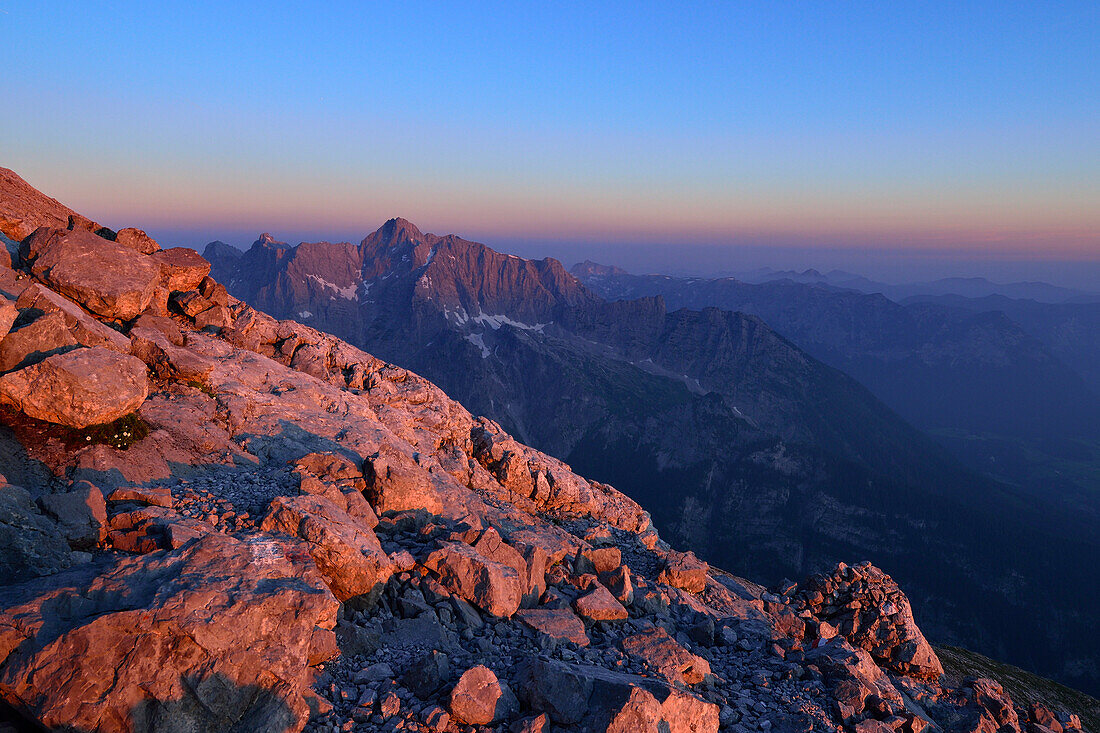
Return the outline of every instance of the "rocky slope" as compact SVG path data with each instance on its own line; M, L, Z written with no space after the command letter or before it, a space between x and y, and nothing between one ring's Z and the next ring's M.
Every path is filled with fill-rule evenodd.
M924 623L937 642L976 645L981 651L1077 684L1097 684L1100 676L1090 662L1100 656L1100 640L1091 643L1098 572L1081 559L1100 551L1092 521L1075 507L1050 505L1048 497L1006 489L964 470L946 451L892 413L855 381L817 361L752 316L714 309L668 311L660 297L607 303L551 261L527 261L457 237L427 234L396 218L356 245L313 243L290 246L265 235L243 255L211 247L216 276L247 302L275 316L299 319L424 374L476 413L486 414L523 441L567 461L583 473L615 485L648 509L664 537L717 564L771 583L825 569L848 557L874 557L929 609Z
M236 300L206 274L210 265L187 251L142 252L82 229L40 228L22 240L15 268L0 267L4 342L54 314L60 326L24 343L25 355L0 377L5 485L0 488L0 529L6 566L0 591L0 696L13 713L47 728L82 731L273 731L402 730L425 731L924 731L1063 731L1081 728L1072 711L1016 707L993 679L948 680L915 621L907 599L890 577L870 565L843 566L770 592L675 550L659 538L643 508L609 486L584 479L561 462L515 441L494 422L473 416L427 380L299 323L275 320Z

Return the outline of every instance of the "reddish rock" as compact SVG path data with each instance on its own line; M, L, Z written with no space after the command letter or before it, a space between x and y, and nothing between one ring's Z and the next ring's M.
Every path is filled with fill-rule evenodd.
M32 187L14 172L5 168L0 168L0 232L17 242L21 241L40 227L69 228L70 223L79 228L95 231L99 226Z
M19 310L16 303L14 303L6 297L0 296L0 339L7 335L15 321L19 315Z
M602 577L601 580L605 586L619 602L625 606L631 605L634 601L634 590L629 570L626 565L620 565L619 567Z
M436 575L445 588L493 616L510 617L518 610L522 591L520 577L514 568L489 559L467 545L456 542L446 542L427 557L423 564Z
M133 502L160 507L171 508L173 503L171 491L168 487L145 487L134 486L130 487L121 487L111 492L106 500L113 502Z
M267 531L280 532L306 540L311 555L335 596L342 601L362 596L367 604L373 602L393 572L393 564L372 531L359 523L342 509L328 499L318 496L305 495L294 497L276 497L260 526Z
M214 366L213 362L191 351L174 345L162 331L142 326L136 326L130 330L129 353L140 359L161 379L172 379L187 382L197 382L204 383Z
M81 230L39 229L23 243L24 256L31 262L32 274L54 290L75 301L99 316L120 320L132 320L147 308L161 280L161 268L149 257L135 255L132 249Z
M641 660L671 682L691 685L701 682L711 671L709 663L704 659L690 652L677 642L662 627L654 627L623 639L619 646L630 656Z
M700 593L705 589L707 576L708 565L694 556L693 552L682 553L671 551L666 558L665 565L658 577L659 582L694 593Z
M558 609L537 608L520 610L515 616L542 635L552 640L559 641L566 641L581 647L589 646L590 641L586 633L584 624L578 616L568 609Z
M19 309L31 308L48 313L54 312L60 313L73 337L82 345L90 347L100 346L128 354L129 344L127 337L118 331L98 321L76 303L53 291L39 283L31 283L20 295L16 304Z
M135 228L122 228L116 234L115 241L129 248L146 255L150 255L160 250L160 245L143 230Z
M533 600L530 590L533 584L529 572L527 562L519 552L504 541L496 529L490 527L483 532L479 538L473 545L474 549L488 559L508 566L515 570L520 580L522 594L521 605L533 605L538 600L536 596Z
M537 659L524 664L518 671L519 692L525 703L533 710L546 713L555 724L576 725L583 730L604 730L611 724L625 725L629 722L637 730L667 730L671 733L711 733L718 730L718 707L657 679L613 672L597 667ZM652 698L657 707L648 701Z
M852 567L841 563L831 573L815 575L801 585L796 596L797 607L809 611L817 621L818 638L827 638L838 633L842 635L854 646L869 652L875 661L891 671L923 679L936 680L944 671L931 646L916 625L908 599L891 577L868 562ZM835 593L835 597L826 602L825 597Z
M614 621L627 619L629 615L627 611L604 586L595 583L591 591L574 601L573 606L579 616L588 621Z
M91 566L0 590L0 688L5 699L45 726L107 731L130 730L133 720L171 720L174 726L191 730L297 730L309 714L305 699L311 681L307 666L317 628L332 629L339 606L310 564L293 559L296 549L269 539L240 540L213 533L178 551L117 559L104 566ZM57 614L58 604L68 598L85 600L65 603L66 613Z
M622 564L620 550L615 547L603 547L592 549L583 549L577 558L582 561L583 568L578 568L578 572L594 572L600 575L614 571Z
M211 265L199 253L192 249L183 246L160 251L152 255L150 259L161 268L162 278L162 283L169 292L190 291L195 290L199 285L209 274Z
M69 330L63 317L58 313L46 313L30 323L8 333L0 342L0 371L6 372L40 362L48 356L65 352L77 347L78 343Z
M135 411L145 400L149 387L145 364L138 359L103 348L97 347L79 349L51 356L41 362L0 377L0 402L13 405L32 418L78 428L112 422Z
M463 673L451 693L449 703L450 713L453 720L470 725L487 725L505 718L510 713L514 713L518 706L516 701L510 690L498 680L497 676L487 667L479 665L470 669Z

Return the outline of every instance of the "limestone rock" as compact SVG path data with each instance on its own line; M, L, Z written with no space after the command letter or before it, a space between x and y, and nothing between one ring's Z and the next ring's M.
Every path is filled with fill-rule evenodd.
M69 330L78 343L88 347L101 346L123 353L128 353L129 343L126 337L118 331L98 321L77 304L39 283L31 283L20 295L16 304L21 309L31 308L47 313L56 312L62 315Z
M31 264L32 274L52 289L72 299L99 316L123 321L135 318L148 307L161 280L161 268L152 258L136 255L130 248L81 230L39 229L23 243L24 256Z
M324 497L308 495L294 497L278 497L272 502L270 510L261 525L264 530L281 532L307 541L310 554L336 597L342 601L361 596L371 604L393 571L393 564L370 529L358 523L342 509Z
M51 356L39 363L0 377L0 401L13 405L29 416L41 420L76 428L111 422L131 413L144 402L149 388L145 364L133 357L122 355L103 347L79 349Z
M518 610L522 591L519 575L514 568L489 559L467 545L457 542L446 542L427 557L423 564L437 576L444 587L491 615L499 617L510 617Z
M73 549L86 549L102 542L106 538L107 520L106 506L101 490L95 486L85 482L80 486L69 492L43 495L36 500L43 513L57 520L59 530Z
M584 624L578 616L568 609L535 608L517 611L517 617L547 639L555 641L566 641L580 647L585 647L589 645L590 641L586 633Z
M184 247L176 247L157 252L148 258L160 267L163 286L170 292L183 292L195 290L204 279L210 274L210 264L199 253L192 249Z
M19 314L17 303L14 303L6 297L0 296L0 339L7 335Z
M589 621L613 621L626 619L629 615L627 611L603 585L596 583L589 592L576 600L573 605L578 615L582 618Z
M48 356L65 352L77 347L78 343L69 330L61 314L54 312L45 314L28 324L8 333L0 342L0 371L6 372L40 362Z
M0 554L0 576L9 582L55 573L71 565L70 548L54 521L41 514L28 492L19 487L4 484L0 489L0 546L3 550Z
M5 168L0 168L0 232L17 242L22 241L39 227L70 228L70 223L79 228L95 231L99 226L37 190L28 184L14 172Z
M489 668L480 665L464 671L451 693L449 703L451 719L471 725L486 725L505 718L516 711L518 707L516 699L512 693Z
M332 629L339 605L311 565L291 560L292 547L257 536L246 541L213 532L179 550L118 559L0 590L0 683L5 699L48 728L71 727L89 731L158 730L299 730L307 719L308 662L317 628Z
M705 590L708 567L706 563L699 560L695 556L693 552L682 553L673 551L668 554L664 568L658 577L659 582L694 593L699 593Z
M624 638L620 643L621 648L628 654L643 661L671 682L690 685L700 683L711 670L709 663L704 659L688 651L674 639L662 627L653 627L637 634Z
M143 230L135 228L123 228L116 232L115 241L142 254L149 255L160 251L160 245Z
M798 608L808 610L819 622L819 637L822 629L834 629L850 641L852 645L865 650L880 664L894 672L924 679L937 679L944 671L931 646L916 625L908 599L891 577L869 563L851 566L841 563L831 573L814 575L800 586L797 594ZM834 594L834 599L826 604L823 599Z

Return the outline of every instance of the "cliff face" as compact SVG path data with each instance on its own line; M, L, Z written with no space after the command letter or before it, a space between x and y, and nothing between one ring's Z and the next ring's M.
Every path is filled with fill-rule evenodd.
M996 682L985 679L943 683L941 664L914 621L908 600L889 577L870 565L844 566L771 592L675 550L659 538L643 508L610 486L581 477L560 461L518 442L487 418L475 417L428 380L297 322L275 320L228 295L194 254L173 249L150 254L86 231L40 228L22 241L16 269L0 267L0 350L19 347L24 355L0 377L6 484L0 488L0 534L6 566L0 591L0 696L13 710L45 727L89 731L246 730L620 731L813 730L1050 730L1080 727L1069 712L1015 708Z
M279 245L276 265L270 243L260 242L227 269L213 271L236 296L277 317L294 318L423 374L475 413L488 416L522 441L574 465L580 472L614 485L647 508L666 539L728 569L771 583L828 569L848 557L875 557L926 610L921 618L931 636L942 643L965 644L1085 687L1100 679L1086 661L1100 655L1100 642L1090 633L1100 576L1080 559L1100 551L1092 517L1046 496L995 483L965 469L942 447L901 419L852 378L822 363L753 315L714 308L669 310L662 295L606 302L551 260L527 261L457 237L423 233L404 220L391 220L357 245ZM846 322L858 322L866 336L885 315L856 319L855 309L832 314L819 303L798 301L785 307L805 307L836 331Z

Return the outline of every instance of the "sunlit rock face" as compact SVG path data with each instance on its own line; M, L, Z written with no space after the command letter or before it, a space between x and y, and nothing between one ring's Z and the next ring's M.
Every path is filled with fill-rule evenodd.
M0 289L27 323L51 311L77 343L60 357L104 360L66 373L71 387L8 402L1 411L5 485L1 486L0 697L16 713L39 726L87 731L469 730L471 725L526 731L876 730L974 730L973 722L1017 731L1026 725L1080 727L1073 715L1041 707L1017 708L997 682L944 677L894 580L869 564L846 568L773 593L672 548L658 536L645 509L625 495L516 440L494 421L473 415L428 380L298 322L277 320L229 296L189 255L164 268L161 252L130 248L139 275L151 261L160 296L120 297L116 282L69 268L64 283L20 261L0 270ZM106 378L130 380L136 362L143 381L139 399L117 384L103 423L72 424L77 394L99 394ZM57 354L16 366L0 378L32 380ZM415 231L395 223L395 241L415 241ZM90 239L74 251L97 252ZM83 342L96 335L113 347ZM101 236L107 252L119 244Z

